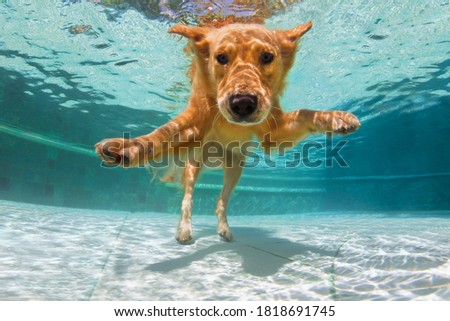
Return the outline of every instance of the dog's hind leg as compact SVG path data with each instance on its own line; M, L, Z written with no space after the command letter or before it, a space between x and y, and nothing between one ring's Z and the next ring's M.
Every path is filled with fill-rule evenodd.
M182 203L181 214L180 220L177 231L176 238L179 243L188 243L192 238L192 226L191 219L192 215L193 199L193 192L195 183L198 177L201 170L200 164L192 159L186 161L186 166L184 170L183 180L184 190L184 195Z
M224 184L217 203L216 213L218 220L218 226L217 230L219 235L226 241L232 241L232 234L229 227L226 214L228 202L231 195L241 176L243 169L243 163L244 159L240 156L236 154L229 152L227 155L227 160L224 167Z

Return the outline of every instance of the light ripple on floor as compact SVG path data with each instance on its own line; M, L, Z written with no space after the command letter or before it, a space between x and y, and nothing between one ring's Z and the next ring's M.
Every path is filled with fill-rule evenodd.
M194 243L184 247L173 240L178 217L170 214L109 212L38 206L0 201L0 299L5 300L332 300L450 300L450 213L429 213L401 214L373 213L369 214L341 213L256 216L231 216L229 220L236 238L232 243L222 242L215 234L215 217L203 215L194 217Z

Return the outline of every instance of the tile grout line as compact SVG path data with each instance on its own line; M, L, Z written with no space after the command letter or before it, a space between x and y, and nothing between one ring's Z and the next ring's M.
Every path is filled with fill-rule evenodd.
M294 260L284 256L280 255L277 254L270 251L259 248L254 246L249 245L245 245L248 247L262 252L265 253L269 254L282 259L286 260L290 262L295 262Z
M127 213L124 218L119 230L116 235L113 246L111 248L108 252L106 256L101 269L99 278L98 278L89 294L88 293L87 300L90 302L94 293L97 289L99 284L103 277L103 273L109 261L111 255L114 251L116 249L117 243L118 240L121 234L129 215L129 213Z
M331 295L332 300L337 301L338 297L336 292L335 279L336 274L335 273L335 266L336 260L338 256L340 253L341 248L348 242L355 237L352 235L346 240L340 244L335 253L331 267L331 269L329 279L330 287L329 291Z

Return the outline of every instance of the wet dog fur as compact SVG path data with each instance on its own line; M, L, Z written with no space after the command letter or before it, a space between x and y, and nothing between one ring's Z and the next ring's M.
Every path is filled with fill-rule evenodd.
M176 25L170 29L169 33L180 35L187 38L193 57L191 69L192 79L192 89L189 104L183 112L166 124L147 135L131 139L116 138L106 139L96 144L96 152L106 165L130 167L149 166L152 160L182 155L186 161L182 171L182 182L184 193L181 209L181 216L176 235L176 239L181 243L189 243L192 238L192 226L191 222L194 186L201 171L205 167L205 146L212 141L223 147L223 152L219 158L224 174L223 187L217 202L218 233L224 240L231 241L232 235L227 220L227 207L230 197L242 174L246 156L239 147L255 138L261 143L261 148L267 153L278 150L281 145L293 147L309 135L318 132L331 132L339 134L349 134L361 126L356 116L345 111L319 111L302 109L285 113L280 106L280 97L286 85L286 75L293 64L299 40L312 26L311 21L288 30L271 30L259 24L231 24L219 28ZM171 167L164 179L170 181L175 172Z

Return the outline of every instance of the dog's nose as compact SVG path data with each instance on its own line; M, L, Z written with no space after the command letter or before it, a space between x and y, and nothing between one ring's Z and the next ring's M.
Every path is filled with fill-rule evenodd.
M229 99L230 107L232 112L236 115L242 117L248 116L250 115L256 110L257 106L257 96L253 95L243 94L239 94L235 95L232 95Z

